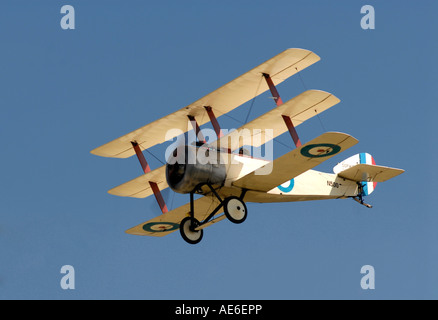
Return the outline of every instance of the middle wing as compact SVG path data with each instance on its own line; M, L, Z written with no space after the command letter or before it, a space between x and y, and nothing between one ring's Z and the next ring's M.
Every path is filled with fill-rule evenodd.
M214 147L230 148L231 150L235 150L247 144L258 147L279 136L288 131L288 129L281 116L289 116L296 127L304 122L338 104L340 100L330 93L318 90L308 90L280 106L273 109L256 119L244 125L237 130L233 131L221 138L211 144ZM267 130L273 130L270 132Z
M330 132L324 134L301 147L296 149L285 155L275 160L269 164L238 180L233 183L234 186L249 190L267 192L313 168L337 154L344 151L358 143L358 140L351 136L343 133Z
M153 171L152 171L112 189L108 191L109 194L123 197L144 198L154 195L150 182L156 183L158 187L161 191L169 187L167 183L166 176L165 168L167 167L163 166Z

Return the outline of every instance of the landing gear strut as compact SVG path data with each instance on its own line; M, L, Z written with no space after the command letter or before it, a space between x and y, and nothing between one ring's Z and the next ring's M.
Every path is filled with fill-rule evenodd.
M236 224L241 224L246 220L248 211L245 203L243 200L247 190L243 191L240 197L232 196L225 199L222 199L211 184L201 184L194 189L190 194L190 216L181 221L180 228L180 232L183 239L190 244L199 244L203 238L203 229L209 225L217 221L226 217L232 222ZM219 204L207 218L203 222L199 222L195 217L194 196L197 190L201 190L204 185L208 186L213 195L219 200ZM213 218L223 207L225 215L212 221Z

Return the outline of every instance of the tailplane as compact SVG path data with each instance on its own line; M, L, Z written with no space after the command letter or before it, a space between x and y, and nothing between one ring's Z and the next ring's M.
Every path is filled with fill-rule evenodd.
M358 171L354 178L354 180L342 174L347 171L351 172L350 168L355 168L359 169L358 165L363 165L376 166L376 163L372 155L365 153L361 153L347 159L335 166L333 170L335 174L337 174L342 177L354 181L361 182L362 187L363 191L363 196L367 196L374 192L377 186L377 181L371 181L368 174L362 170Z
M363 203L363 197L367 196L374 192L378 183L387 181L403 173L405 170L381 166L376 165L374 158L368 153L361 153L347 159L335 166L333 170L335 174L342 178L357 182L359 186L358 197L357 201L369 207L372 207Z

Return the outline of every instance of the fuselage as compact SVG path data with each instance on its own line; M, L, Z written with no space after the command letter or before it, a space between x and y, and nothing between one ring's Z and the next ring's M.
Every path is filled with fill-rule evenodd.
M232 193L234 188L237 195L241 190L233 186L233 182L253 172L259 175L269 175L273 169L271 160L256 158L243 154L231 153L226 150L220 150L203 146L184 146L176 150L168 160L166 171L166 176L168 184L173 191L185 194L193 192L198 193L203 193L201 186L206 184L227 189ZM331 199L351 197L358 195L358 188L357 183L341 178L335 174L326 173L310 170L293 179L287 181L266 193L266 192L249 191L247 202L270 202L301 201L319 199Z

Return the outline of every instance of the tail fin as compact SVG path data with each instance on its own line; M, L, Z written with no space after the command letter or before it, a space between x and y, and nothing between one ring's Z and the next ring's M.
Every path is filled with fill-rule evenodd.
M405 172L403 171L405 170L375 165L375 161L371 155L366 153L362 153L349 158L342 162L335 167L334 171L339 177L360 183L361 187L361 191L360 196L368 196L374 191L378 182L384 182L397 176Z
M351 157L347 159L335 166L333 170L335 174L340 174L345 171L351 168L361 164L373 165L375 167L376 163L372 155L365 153L361 153ZM374 192L378 183L376 182L359 181L361 182L363 192L362 196L367 196Z

